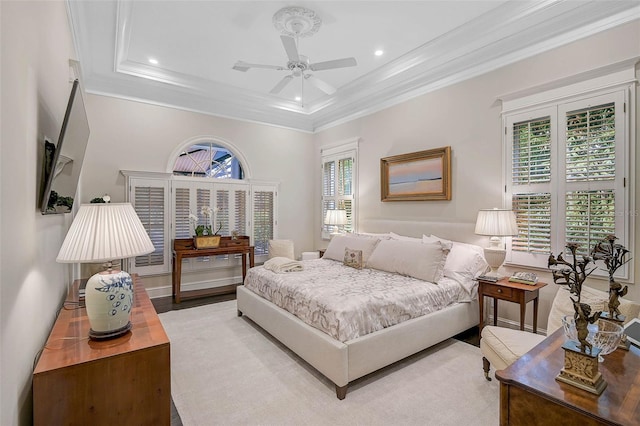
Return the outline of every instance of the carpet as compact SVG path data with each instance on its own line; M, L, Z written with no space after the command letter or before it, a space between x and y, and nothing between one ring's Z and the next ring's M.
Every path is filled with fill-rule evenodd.
M462 425L495 425L499 423L499 386L495 379L490 382L483 377L480 348L450 338L437 345L355 381L349 387L346 399L341 401L336 398L334 385L327 379L248 319L236 316L236 300L159 314L171 342L171 361L172 397L184 425Z

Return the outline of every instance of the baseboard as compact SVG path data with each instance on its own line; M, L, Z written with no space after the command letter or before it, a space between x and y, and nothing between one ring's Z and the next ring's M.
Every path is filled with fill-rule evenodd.
M233 277L229 277L211 280L202 281L187 283L181 282L181 292L220 287L240 283L243 281L242 276L237 276ZM159 286L161 287L146 288L147 293L151 299L172 296L172 286Z

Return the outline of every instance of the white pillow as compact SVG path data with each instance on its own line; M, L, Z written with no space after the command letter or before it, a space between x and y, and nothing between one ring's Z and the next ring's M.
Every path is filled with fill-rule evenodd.
M392 232L389 233L391 239L395 240L406 241L416 242L423 243L422 238L418 238L400 235Z
M359 232L351 235L366 237L370 238L387 239L391 239L391 237L389 233L377 233Z
M484 258L484 250L480 246L464 243L454 242L432 235L429 237L423 235L423 243L438 241L452 243L452 247L444 266L444 276L455 280L462 285L469 294L474 297L473 291L476 286L475 278L488 270L489 266Z
M268 260L277 257L285 257L289 259L295 260L294 249L294 244L293 240L269 240L268 245Z
M368 267L385 271L409 276L433 283L437 283L442 278L444 265L448 252L441 242L427 243L425 244L412 241L390 240L381 240L369 258L367 262Z
M322 258L335 260L343 262L346 248L353 250L362 250L362 261L366 264L367 260L380 240L377 238L347 235L335 235L331 240Z

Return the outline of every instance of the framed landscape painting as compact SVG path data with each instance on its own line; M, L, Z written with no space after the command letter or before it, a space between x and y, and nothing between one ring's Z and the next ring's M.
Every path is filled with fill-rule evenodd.
M446 147L411 153L382 158L380 163L381 171L381 201L413 201L436 200L451 200L451 147Z

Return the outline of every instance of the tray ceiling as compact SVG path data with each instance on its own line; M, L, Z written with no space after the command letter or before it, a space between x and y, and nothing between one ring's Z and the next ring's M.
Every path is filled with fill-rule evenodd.
M640 17L640 3L636 1L532 1L509 0L442 1L320 1L291 3L276 1L71 1L68 6L84 87L87 92L130 99L233 118L266 123L308 131L316 131L392 105L410 98L500 67L510 63ZM284 6L300 6L313 10L322 21L317 33L298 40L298 51L314 62L350 57L357 59L357 66L313 72L314 76L337 88L330 96L298 76L277 95L269 92L289 71L253 68L243 73L232 68L237 61L286 66L287 56L272 18ZM385 51L380 57L373 53L378 49Z

